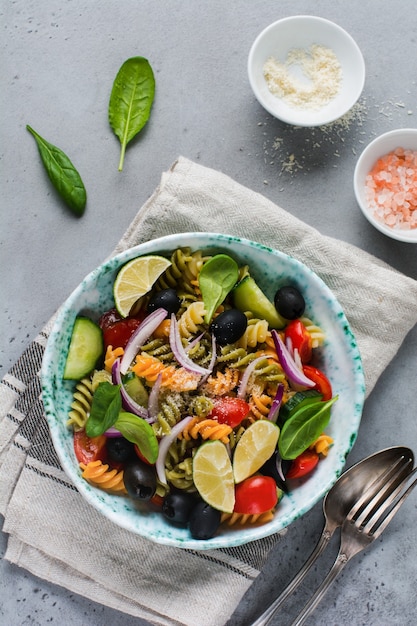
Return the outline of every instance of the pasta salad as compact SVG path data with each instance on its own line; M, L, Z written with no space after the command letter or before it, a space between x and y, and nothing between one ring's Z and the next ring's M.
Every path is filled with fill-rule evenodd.
M334 440L324 432L331 417L331 407L337 398L325 373L315 366L315 351L324 344L325 332L306 315L304 298L295 285L280 286L272 303L260 289L248 266L240 266L229 254L206 254L202 251L179 247L159 265L160 273L128 309L119 302L131 289L120 270L114 286L115 307L103 313L97 323L81 314L75 321L63 378L76 381L68 423L74 434L74 450L84 479L96 487L157 508L172 523L188 526L194 539L209 539L222 527L271 522L284 494L306 478L327 454ZM138 275L154 261L149 255L129 262Z

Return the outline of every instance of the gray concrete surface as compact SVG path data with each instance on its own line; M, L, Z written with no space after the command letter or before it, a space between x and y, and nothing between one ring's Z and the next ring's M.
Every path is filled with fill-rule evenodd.
M61 0L4 0L0 3L2 88L0 92L1 164L1 208L0 253L2 306L0 310L1 353L0 368L3 375L80 280L109 254L142 204L154 190L161 175L180 154L225 173L276 202L323 233L350 242L384 260L402 272L417 279L417 246L392 241L375 231L363 218L354 199L352 180L355 163L363 147L378 134L399 127L417 126L417 17L414 0L393 1L273 0L210 0L164 0ZM259 106L250 90L246 70L247 55L254 39L263 28L280 17L310 12L337 22L353 36L364 53L367 71L366 85L355 114L346 124L334 124L326 129L294 129L274 119ZM308 623L344 626L408 626L415 623L417 604L416 491L380 540L348 565ZM0 577L0 622L6 626L69 624L76 626L139 626L145 622L93 603L2 561ZM348 466L379 448L403 443L417 450L416 392L417 328L413 329L366 404L358 440L348 460ZM107 104L113 79L123 60L135 55L148 57L156 73L157 91L150 124L128 148L123 173L117 172L119 146L107 123ZM320 503L302 519L293 524L231 620L232 626L245 626L286 583L308 556L320 533L323 522ZM82 173L89 195L85 216L77 221L57 200L41 167L33 139L25 129L26 123L67 152ZM283 614L273 620L272 625L288 623L328 569L337 548L335 544L321 560ZM287 167L291 155L295 155L292 168Z

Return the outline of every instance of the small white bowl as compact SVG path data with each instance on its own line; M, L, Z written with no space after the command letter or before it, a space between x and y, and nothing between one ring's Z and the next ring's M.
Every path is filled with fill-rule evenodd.
M360 96L365 82L365 66L363 57L359 48L351 36L339 26L328 20L318 17L301 15L284 18L270 25L258 35L250 50L248 61L249 82L258 101L271 115L289 124L308 127L325 125L341 117L352 108ZM331 49L337 57L342 69L342 77L339 93L325 105L317 109L291 106L270 91L263 70L264 64L271 57L282 63L286 61L288 53L295 49L302 49L306 51L315 44Z
M391 227L383 223L374 217L372 209L369 208L366 199L366 177L378 159L388 153L400 147L417 151L417 129L407 128L394 130L381 135L371 142L363 151L357 162L354 173L354 189L357 201L361 210L365 217L374 227L387 236L402 242L417 243L417 229L402 229Z

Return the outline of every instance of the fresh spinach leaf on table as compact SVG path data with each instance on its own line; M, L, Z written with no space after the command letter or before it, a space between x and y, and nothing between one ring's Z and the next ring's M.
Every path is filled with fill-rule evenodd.
M149 119L155 91L155 81L153 71L147 59L140 57L132 57L123 63L114 81L110 97L108 113L110 125L121 144L120 160L118 169L122 172L124 161L126 146L139 132L145 125Z
M36 141L41 158L47 173L52 183L59 194L68 206L77 216L81 216L84 212L87 198L86 191L80 175L67 155L60 149L47 141L37 133L34 129L27 125L26 128L32 134Z

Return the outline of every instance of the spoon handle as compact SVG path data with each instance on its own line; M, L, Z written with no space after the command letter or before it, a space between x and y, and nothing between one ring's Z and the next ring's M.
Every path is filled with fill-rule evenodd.
M320 586L304 607L295 620L290 626L301 626L316 608L332 583L350 559L344 552L339 552L338 556L331 569L326 577Z
M331 530L326 526L323 531L321 536L316 546L308 559L293 579L282 592L271 604L250 626L266 626L270 620L284 602L295 590L299 586L311 567L327 546L333 534L334 529Z

